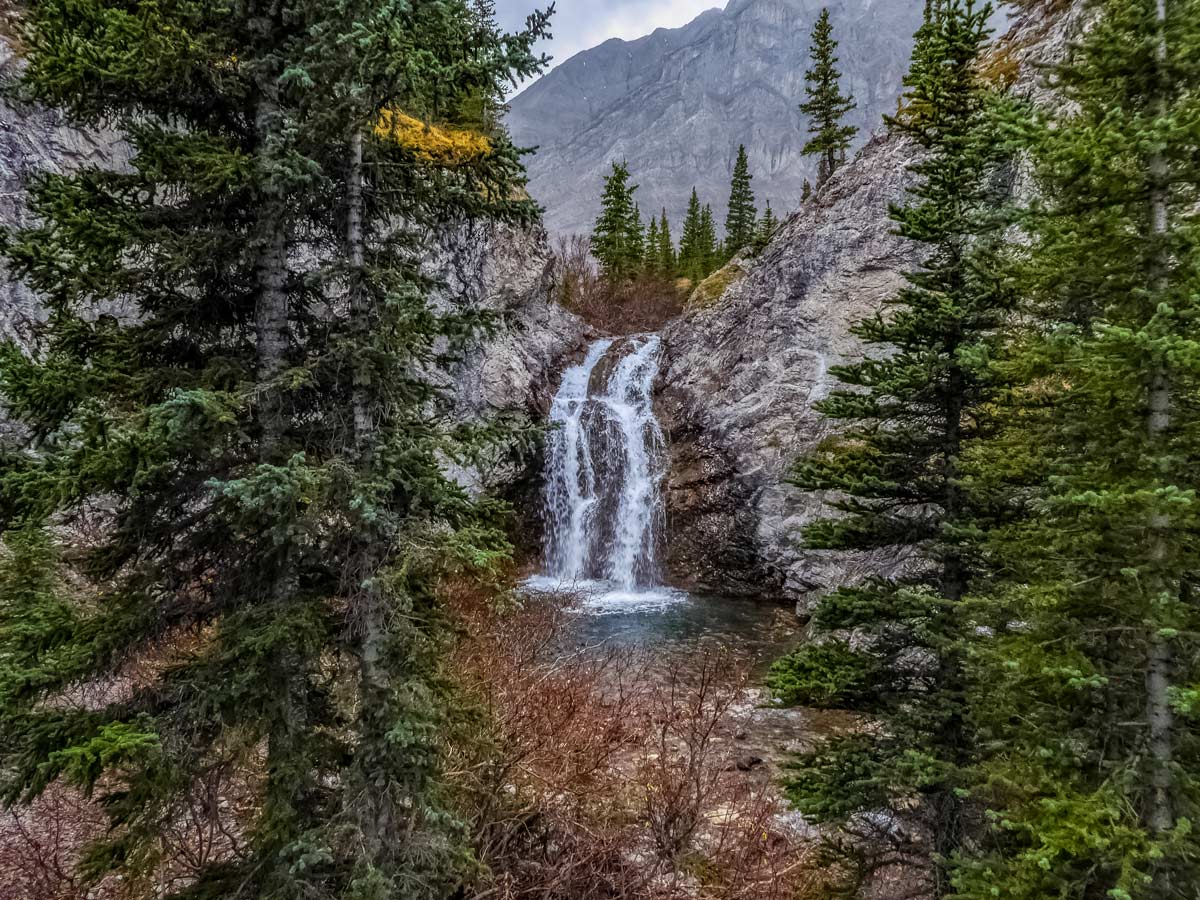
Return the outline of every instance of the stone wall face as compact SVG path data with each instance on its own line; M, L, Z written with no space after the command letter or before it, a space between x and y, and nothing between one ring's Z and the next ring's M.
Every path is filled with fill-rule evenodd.
M851 332L854 323L879 311L904 283L902 272L919 266L921 249L893 235L888 204L904 201L917 148L910 142L881 130L821 191L789 216L767 248L755 258L737 261L743 273L716 299L704 297L665 331L666 354L660 403L674 462L668 491L672 576L682 584L725 593L782 596L798 600L802 615L830 588L897 571L908 562L899 551L857 555L802 550L799 536L805 525L831 513L826 496L801 492L787 484L787 473L797 458L815 449L833 430L812 406L837 386L832 367L863 357L864 349ZM1038 103L1054 103L1038 64L1059 58L1081 17L1081 2L1061 12L1032 9L1013 23L1004 48L1020 69L1013 92ZM1035 188L1018 160L1004 182L1015 197L1027 197Z

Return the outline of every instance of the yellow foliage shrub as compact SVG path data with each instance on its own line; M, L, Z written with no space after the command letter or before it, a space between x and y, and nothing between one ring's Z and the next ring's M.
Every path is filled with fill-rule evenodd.
M392 141L411 152L422 160L437 166L450 167L468 164L491 152L491 143L487 138L473 131L432 125L397 110L384 109L375 126L375 132L380 137Z

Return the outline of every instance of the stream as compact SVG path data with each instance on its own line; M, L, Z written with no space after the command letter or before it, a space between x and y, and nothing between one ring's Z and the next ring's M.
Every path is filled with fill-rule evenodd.
M668 469L664 433L654 411L653 392L662 350L657 334L595 340L582 362L566 371L550 412L552 428L546 452L545 497L546 541L543 570L525 583L530 591L572 595L578 598L576 638L583 644L650 647L686 652L708 642L735 648L761 668L793 642L797 624L792 609L782 604L690 594L665 584L660 560L667 530L663 486Z

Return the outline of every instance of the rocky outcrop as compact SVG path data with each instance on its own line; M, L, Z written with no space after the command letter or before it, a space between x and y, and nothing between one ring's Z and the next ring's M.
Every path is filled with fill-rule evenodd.
M798 108L803 99L811 30L823 6L829 6L838 40L844 86L859 104L847 120L861 129L856 147L864 144L884 113L893 111L910 55L912 35L920 23L925 0L732 0L724 10L710 10L683 28L659 30L635 42L612 40L571 58L513 100L508 122L517 143L540 148L528 162L531 194L547 208L547 226L558 233L589 232L598 209L603 177L613 161L627 160L640 188L636 197L646 215L665 207L678 228L693 185L723 221L730 177L739 144L746 144L760 206L769 199L777 211L793 208L814 171L812 160L801 155L809 124Z
M521 229L489 223L467 223L442 235L426 252L426 269L445 284L438 301L446 308L483 310L492 315L494 330L470 341L460 362L453 367L444 385L457 416L473 418L524 413L541 420L549 410L555 380L567 357L581 352L591 332L585 322L555 301L557 269L543 228Z
M442 375L445 411L460 422L518 418L539 422L547 416L559 375L571 357L581 354L593 332L582 320L555 301L557 272L545 233L540 227L528 230L488 223L468 223L442 234L425 252L426 270L445 284L435 301L443 309L479 309L492 315L492 328L469 341L459 360ZM518 444L498 446L476 469L454 469L460 480L471 488L511 487L536 467L536 460Z
M848 561L843 556L799 551L796 532L824 511L821 503L785 484L786 471L798 456L816 447L831 431L812 406L836 386L831 369L863 352L850 327L873 312L903 284L902 271L917 262L913 247L892 234L887 205L902 198L910 179L905 171L913 152L907 143L881 136L870 143L853 165L844 169L811 201L790 217L759 258L741 262L748 271L713 304L695 308L667 329L661 410L670 439L673 463L668 492L668 512L672 543L669 565L677 580L711 590L803 596L855 572L876 571L889 561L872 557Z
M897 552L855 556L801 550L798 535L806 524L829 514L826 498L789 487L786 473L797 458L817 447L832 431L812 406L836 387L832 367L861 357L864 349L850 331L855 322L876 313L903 283L902 272L919 264L918 249L893 234L887 206L904 198L916 147L882 131L811 200L790 216L759 257L739 261L745 273L731 281L719 297L695 296L688 312L668 328L660 407L670 440L673 463L667 495L671 538L670 569L677 582L718 592L784 595L799 600L802 612L831 587L898 570L904 561ZM1053 14L1037 7L1015 23L1002 50L1021 71L1014 90L1039 102L1049 99L1034 62L1057 58L1080 10L1078 5ZM1022 194L1031 188L1017 178L1011 188Z

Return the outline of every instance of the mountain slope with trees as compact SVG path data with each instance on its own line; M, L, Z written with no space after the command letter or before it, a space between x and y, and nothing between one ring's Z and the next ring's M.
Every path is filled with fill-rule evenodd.
M725 222L729 176L744 143L760 209L769 200L777 211L790 212L799 202L805 180L816 181L816 162L803 156L809 122L798 106L804 99L812 28L826 5L838 40L844 90L858 102L845 122L859 129L858 147L894 108L925 0L896 0L886 3L852 0L731 0L724 10L711 10L681 29L661 29L634 42L610 41L570 59L513 99L507 121L518 144L541 148L528 162L531 195L547 209L547 225L553 232L586 234L597 215L601 182L613 162L625 162L638 179L643 210L667 209L672 222L682 222L691 187L713 200L715 221Z

